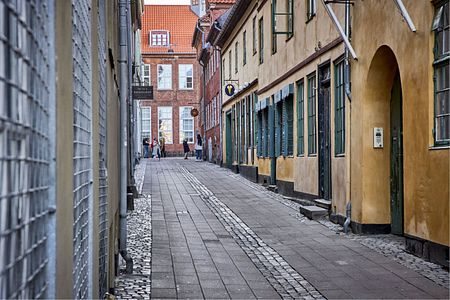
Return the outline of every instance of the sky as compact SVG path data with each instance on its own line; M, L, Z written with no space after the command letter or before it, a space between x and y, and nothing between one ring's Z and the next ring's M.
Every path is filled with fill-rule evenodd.
M167 5L180 5L180 4L184 5L188 5L190 4L190 0L144 0L145 4L157 4L162 5L160 4Z

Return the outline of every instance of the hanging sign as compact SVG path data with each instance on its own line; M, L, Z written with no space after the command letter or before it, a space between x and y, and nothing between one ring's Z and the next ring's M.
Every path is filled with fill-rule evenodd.
M153 100L153 86L132 86L132 98L136 100Z
M196 108L193 108L191 111L191 116L194 117L198 116L199 112Z
M235 88L233 84L227 84L225 87L225 94L230 97L234 95L235 91Z

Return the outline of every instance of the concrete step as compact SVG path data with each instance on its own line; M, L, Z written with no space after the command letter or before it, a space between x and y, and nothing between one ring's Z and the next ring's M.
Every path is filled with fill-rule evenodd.
M275 185L268 185L267 188L269 190L276 193L278 192L278 187Z
M328 216L328 210L325 209L320 207L314 206L300 206L300 213L311 219L316 220L325 217L327 214Z
M320 199L315 199L314 201L316 206L326 209L329 211L331 210L331 202L330 200Z

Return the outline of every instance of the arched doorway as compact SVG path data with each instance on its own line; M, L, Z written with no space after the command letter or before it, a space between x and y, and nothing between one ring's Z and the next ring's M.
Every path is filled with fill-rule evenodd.
M401 76L395 55L389 47L383 45L376 52L371 62L365 87L364 114L367 131L374 135L365 141L371 145L367 149L364 164L367 174L365 185L366 189L363 212L367 223L382 224L389 225L391 233L403 235L403 125L402 107L403 107ZM382 146L376 145L375 140L375 132L379 132L380 128L382 132Z

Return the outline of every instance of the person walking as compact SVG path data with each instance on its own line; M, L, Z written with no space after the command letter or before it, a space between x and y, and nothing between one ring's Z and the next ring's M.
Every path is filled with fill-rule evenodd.
M197 134L197 139L195 147L196 157L196 161L201 161L202 159L202 150L203 148L202 143L202 139L200 135L201 134Z
M150 145L149 138L144 138L143 141L143 152L144 152L143 156L144 158L148 158L149 156L149 147Z
M165 158L166 157L165 142L165 138L163 137L162 136L160 140L159 144L160 142L161 153L161 157Z
M160 160L160 146L158 141L157 138L154 138L152 145L153 150L152 151L152 157L154 158L158 157L158 160Z
M190 150L187 139L184 139L183 143L184 155L184 159L188 159L188 155L190 151Z

